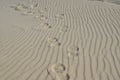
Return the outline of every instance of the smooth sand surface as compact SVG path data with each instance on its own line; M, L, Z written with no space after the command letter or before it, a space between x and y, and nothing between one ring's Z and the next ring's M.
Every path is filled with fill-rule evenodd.
M0 0L0 80L120 80L120 5L107 1L78 0Z

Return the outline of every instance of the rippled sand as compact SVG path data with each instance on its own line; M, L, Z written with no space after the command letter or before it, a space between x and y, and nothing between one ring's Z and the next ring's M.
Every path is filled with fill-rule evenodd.
M119 69L120 63L120 4L119 6L120 1L114 0L10 0L1 0L0 5L0 80L120 80L120 67Z

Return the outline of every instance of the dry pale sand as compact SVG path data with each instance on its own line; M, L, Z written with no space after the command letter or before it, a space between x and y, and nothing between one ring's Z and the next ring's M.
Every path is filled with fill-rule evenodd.
M119 0L103 0L105 1L97 0L0 0L0 80L120 80L120 9Z

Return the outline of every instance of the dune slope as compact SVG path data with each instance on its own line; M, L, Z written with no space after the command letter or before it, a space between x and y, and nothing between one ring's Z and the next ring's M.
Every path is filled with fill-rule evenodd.
M8 0L1 0L0 5L0 63L0 80L120 80L120 49L120 6L115 4L106 3L97 1L97 2L93 1L83 0L11 0L11 2Z

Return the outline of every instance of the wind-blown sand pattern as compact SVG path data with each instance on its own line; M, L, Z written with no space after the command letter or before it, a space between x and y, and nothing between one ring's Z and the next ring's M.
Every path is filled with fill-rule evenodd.
M97 1L108 2L114 4L112 3L116 4L120 4L120 0L88 0L91 1Z
M0 5L0 80L120 80L120 67L119 69L120 63L120 5L115 3L111 3L112 0L108 1L77 0L10 0L12 1L6 0L1 0Z

